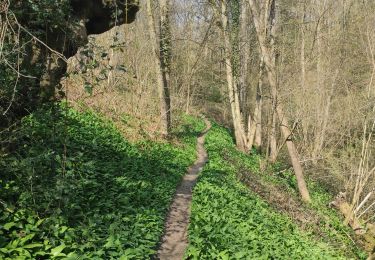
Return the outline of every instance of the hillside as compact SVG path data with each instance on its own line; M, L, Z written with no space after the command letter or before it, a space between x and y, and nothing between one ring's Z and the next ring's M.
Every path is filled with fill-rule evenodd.
M280 0L0 0L0 259L149 259L171 260L194 259L346 259L375 260L375 1Z
M23 119L21 125L15 131L14 136L17 140L11 154L3 154L1 158L1 176L0 259L54 259L83 257L85 259L119 257L144 259L154 254L163 229L164 219L176 187L187 168L195 159L195 143L197 134L204 129L204 125L201 121L188 117L183 117L181 126L174 131L175 145L145 141L130 143L124 138L111 122L89 111L80 113L63 105L58 105L51 108L47 107L38 111Z
M202 173L194 190L192 209L192 218L189 230L190 243L186 256L193 259L343 259L365 259L366 256L359 247L355 246L348 236L352 231L343 225L335 210L327 209L327 205L332 198L329 193L323 190L313 183L309 183L309 188L315 203L307 207L301 205L296 209L293 205L297 199L298 193L293 175L289 174L279 174L277 168L260 170L260 163L262 159L260 155L247 156L236 150L232 137L226 129L215 124L207 136L206 146L210 160ZM278 197L285 196L285 201L280 200L275 203Z
M197 136L204 128L203 120L182 116L181 126L173 131L174 145L158 142L144 141L129 143L111 122L90 111L78 112L62 104L51 108L44 108L27 117L16 131L17 143L12 154L2 155L2 207L0 253L3 259L27 258L44 258L53 259L82 257L86 259L99 258L144 259L155 255L163 232L163 226L176 188L187 169L196 158L195 144ZM336 211L325 206L333 197L312 182L308 184L316 204L298 210L309 213L307 217L288 204L298 203L298 194L292 175L285 173L279 175L277 167L261 171L259 163L263 160L260 155L247 156L236 150L230 132L215 123L208 133L205 145L210 159L200 174L197 185L193 190L191 217L188 231L189 245L185 254L188 259L258 259L262 258L295 259L366 259L365 253L350 240L352 231L343 225ZM288 196L291 200L275 203L272 196ZM263 193L265 189L262 185L269 186L271 197Z

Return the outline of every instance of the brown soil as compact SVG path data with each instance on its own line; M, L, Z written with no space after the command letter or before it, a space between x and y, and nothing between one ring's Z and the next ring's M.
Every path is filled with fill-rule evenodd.
M210 122L206 119L206 130L198 137L197 146L197 161L189 168L187 173L184 177L179 187L177 188L174 199L171 205L167 220L165 224L164 234L161 240L161 244L156 258L163 260L178 260L182 259L186 248L188 244L187 232L190 219L190 209L192 198L192 191L198 177L198 174L206 163L208 159L207 153L204 148L204 141L206 133L211 128Z

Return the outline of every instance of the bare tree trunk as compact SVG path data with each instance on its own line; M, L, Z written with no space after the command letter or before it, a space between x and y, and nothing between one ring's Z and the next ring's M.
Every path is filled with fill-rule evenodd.
M271 115L272 115L271 119L271 123L270 128L271 126L270 133L270 154L269 161L272 163L276 162L278 154L277 143L276 130L277 116L275 100L270 103L272 104L271 111Z
M317 77L316 92L318 96L316 102L316 128L315 128L313 149L312 153L313 163L315 164L319 161L316 160L319 156L321 152L321 148L320 143L324 143L324 137L323 128L324 120L326 120L324 117L325 104L324 100L326 99L325 76L323 62L323 39L322 24L324 21L324 14L326 6L326 2L325 0L321 2L322 6L321 9L318 5L319 14L320 18L317 25L316 39L317 45Z
M190 83L187 83L187 89L186 104L185 113L188 114L189 114L190 110L190 101L191 103L190 94L191 96L190 85L191 87Z
M306 37L305 32L305 24L304 26L305 21L306 3L303 3L301 18L300 32L301 38L300 60L301 72L301 77L302 99L303 99L302 106L304 114L306 111L306 104L304 100L306 97L306 65L305 54L306 50L305 37ZM302 118L302 127L304 144L306 145L308 141L308 122L306 118Z
M246 119L245 111L247 110L246 104L247 94L247 84L248 66L248 62L249 56L248 52L249 48L247 42L248 41L247 32L248 28L247 23L248 15L247 0L241 0L241 6L240 29L240 44L239 42L240 48L240 78L239 82L240 104L241 111Z
M324 113L321 115L322 117L321 129L316 141L315 146L314 152L315 152L314 162L318 162L317 161L316 155L317 157L321 151L322 151L324 143L327 130L327 128L330 116L330 111L332 100L334 94L336 79L338 74L338 70L337 68L331 87L330 92L328 95L326 99L326 103L324 109Z
M271 61L274 66L275 86L274 88L271 84L272 108L272 113L273 113L271 129L271 151L270 158L271 162L276 162L278 156L279 150L277 147L277 134L276 127L278 119L277 110L278 94L277 87L276 60L276 55L274 45L275 47L275 34L276 30L275 21L276 12L275 5L275 0L269 0L265 2L264 15L263 21L264 21L265 34L266 38L268 33L269 36L270 48L269 50L271 55Z
M166 66L162 48L158 49L159 44L158 43L152 10L151 0L146 0L147 11L149 32L150 37L152 44L152 49L154 53L154 61L157 66L157 77L159 100L160 104L161 122L161 131L164 136L168 136L170 131L171 124L170 109L170 102L168 82L168 72ZM161 22L160 37L160 46L165 43L164 37L166 37L163 32L162 26L167 22L167 18L168 6L166 0L160 0L161 17L160 18Z
M241 119L241 114L240 110L239 97L238 89L234 81L233 70L231 58L231 47L228 30L228 22L226 1L222 0L221 3L221 16L223 29L224 41L225 47L224 45L226 71L228 90L229 94L229 98L232 114L236 143L238 149L242 151L247 151L246 141L243 123Z
M267 113L266 117L267 119L267 128L266 126L267 131L266 132L267 142L265 148L266 146L266 161L272 161L270 160L271 142L271 132L272 126L271 128L272 122L272 105L270 101L271 100L268 100L267 104L266 108L267 107L266 111Z
M261 149L262 143L262 108L263 104L262 93L263 75L263 71L264 63L262 58L260 65L259 72L259 77L257 89L256 98L256 107L255 111L256 133L255 138L254 145L258 150Z
M256 131L256 127L255 120L252 119L251 114L249 114L248 119L248 125L247 140L247 144L249 148L250 149L251 149L254 141Z
M268 47L267 44L267 26L269 29L270 24L266 24L271 21L259 13L263 10L266 16L275 12L275 0L271 0L264 5L264 3L258 3L254 0L248 0L252 11L254 23L256 29L261 52L264 58L264 61L268 76L269 83L271 87L272 94L277 97L277 81L275 57L274 46ZM311 201L307 187L304 179L302 166L300 164L297 150L292 139L292 133L288 127L289 121L285 114L281 103L276 101L276 110L280 125L281 131L286 141L289 154L295 173L300 194L303 201L307 202ZM274 20L274 17L270 18Z
M263 61L261 61L259 68L259 75L258 84L256 87L256 93L254 114L252 119L248 106L246 106L248 85L247 87L248 64L249 56L248 37L247 33L248 27L248 4L247 0L241 0L241 6L240 29L240 62L241 60L240 69L240 105L243 118L248 118L247 139L247 149L251 149L253 145L259 149L261 145L261 130L262 132L261 125L262 99L261 98L262 81L263 73Z
M256 104L254 112L254 118L252 119L250 114L249 113L248 122L248 134L247 145L248 149L251 149L253 145L258 149L260 148L262 135L261 134L262 129L261 124L261 116L262 102L260 94L257 91ZM258 91L259 91L260 86L257 86Z

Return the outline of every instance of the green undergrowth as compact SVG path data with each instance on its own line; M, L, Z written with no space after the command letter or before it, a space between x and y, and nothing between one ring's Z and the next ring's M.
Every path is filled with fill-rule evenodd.
M124 138L112 123L91 112L80 113L63 105L54 105L40 110L23 119L21 125L12 132L13 144L8 154L3 154L0 159L0 259L78 259L144 259L154 254L162 232L165 217L176 187L188 166L194 162L196 155L195 151L196 137L204 127L203 121L187 117L182 118L182 127L173 130L177 145L144 141L130 143Z
M360 241L355 242L357 237L351 228L344 224L344 220L337 209L329 207L330 202L334 200L334 196L323 186L319 183L308 178L308 176L305 177L312 201L310 204L301 203L295 175L290 165L279 162L263 166L263 171L259 170L259 166L253 167L267 160L254 151L250 161L249 156L242 154L238 154L235 156L231 156L227 159L237 168L237 177L248 186L253 186L252 182L254 182L253 178L258 179L263 186L257 187L257 190L263 189L261 193L276 191L287 199L284 201L279 201L279 203L288 203L289 205L271 205L275 208L283 208L283 212L291 216L297 217L298 224L302 226L304 232L310 233L318 239L325 243L329 244L332 248L341 252L349 258L366 259L367 255L359 245ZM289 204L291 200L295 202L293 207ZM224 159L228 155L223 155ZM271 203L278 203L274 201ZM272 186L272 188L267 187Z
M366 259L367 255L355 240L356 236L351 228L344 224L344 219L337 210L328 205L334 200L334 196L323 185L316 181L312 180L307 175L306 180L312 202L308 204L301 203L300 208L301 211L308 211L313 213L315 218L318 219L318 223L304 223L304 230L310 232L323 241L331 245L337 250L342 251L344 255L349 258ZM255 171L250 168L247 169L249 174L256 174L264 181L272 185L285 194L298 201L300 197L298 190L296 178L290 165L286 165L285 163L276 162L276 163L267 167L264 172ZM238 165L244 163L236 157L232 160ZM260 159L259 155L256 156Z
M190 244L185 255L186 259L344 259L345 254L341 251L333 248L326 244L317 240L310 234L303 232L287 216L275 211L257 195L252 192L237 179L238 165L230 162L234 159L244 165L254 174L260 174L259 167L259 156L249 156L238 152L228 131L214 124L207 136L205 146L209 156L209 161L200 176L193 195L191 222L189 228L189 238Z
M319 223L305 223L305 229L315 235L320 237L323 241L328 243L338 250L342 251L348 258L366 259L367 255L354 240L356 239L356 236L351 228L344 224L344 219L336 209L329 207L330 202L334 201L334 196L325 188L317 182L312 180L307 177L306 180L312 201L309 205L304 204L300 205L304 208L310 210L314 213L315 217L319 219ZM286 191L284 192L298 201L300 195L299 195L296 178L292 170L288 165L279 162L268 167L265 173L259 174L259 171L255 171L262 179L280 190Z

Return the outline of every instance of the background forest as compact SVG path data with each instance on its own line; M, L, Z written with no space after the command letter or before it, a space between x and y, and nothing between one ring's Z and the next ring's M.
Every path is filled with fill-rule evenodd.
M0 213L0 259L45 259L83 256L89 259L147 259L155 255L163 228L164 219L177 185L187 167L195 161L195 138L205 127L201 115L214 122L205 143L210 159L194 191L189 236L190 243L185 255L186 259L211 259L288 258L287 246L276 247L284 242L277 239L289 232L295 258L318 259L366 259L375 249L375 83L375 2L370 0L266 0L205 0L78 1L74 0L4 1L0 2ZM272 242L254 243L255 237L267 237ZM245 237L247 233L256 234L254 238ZM232 223L243 223L242 229ZM269 221L260 225L260 218ZM219 219L228 214L228 220ZM229 174L220 176L219 171Z

